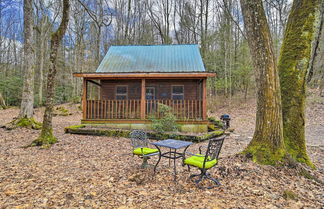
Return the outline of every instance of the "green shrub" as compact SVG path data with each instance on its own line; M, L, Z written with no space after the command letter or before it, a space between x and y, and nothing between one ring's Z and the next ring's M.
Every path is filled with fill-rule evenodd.
M72 102L75 104L77 104L81 102L81 97L79 96L76 96L72 97Z
M176 118L172 111L171 107L170 107L166 105L158 103L159 109L159 115L162 117L158 118L152 117L152 129L158 132L172 131L176 131L178 130L178 126L176 122Z
M56 115L65 116L71 115L71 112L70 114L69 110L62 106L58 107L57 106L54 110L53 115L56 116Z
M223 128L223 123L219 120L218 120L214 117L208 117L208 121L212 123L215 127L219 128Z

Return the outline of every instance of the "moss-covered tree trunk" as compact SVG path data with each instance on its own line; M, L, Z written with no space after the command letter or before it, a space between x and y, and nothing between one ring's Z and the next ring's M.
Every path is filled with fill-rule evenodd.
M53 113L54 99L55 81L56 71L57 73L56 65L56 61L59 47L68 25L69 17L69 6L70 8L69 0L63 0L63 14L61 22L59 28L51 36L50 64L47 80L47 93L46 97L45 110L42 129L40 136L33 142L33 145L42 146L46 146L55 143L57 140L53 134L52 121Z
M287 24L283 42L278 67L279 71L282 99L283 124L284 132L284 140L286 148L291 157L299 162L305 163L311 166L313 166L306 152L305 133L305 110L306 76L311 54L311 48L314 32L314 25L317 14L317 8L319 4L319 0L294 0Z
M244 19L245 28L255 71L257 88L257 102L256 125L253 138L248 146L244 151L253 157L253 161L264 164L274 164L278 161L282 160L286 153L284 148L283 135L280 88L279 77L274 54L272 41L269 28L262 3L262 0L241 0L241 6Z

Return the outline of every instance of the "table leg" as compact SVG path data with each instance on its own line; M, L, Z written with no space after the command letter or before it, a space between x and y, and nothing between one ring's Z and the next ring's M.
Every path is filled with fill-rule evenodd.
M174 151L174 158L173 156L174 162L174 181L176 181L176 174L177 176L176 167L176 148Z
M160 148L158 146L154 146L158 149L159 153L159 158L155 166L154 167L154 173L155 175L156 171L157 166L159 163L161 159L162 154Z
M185 158L185 154L187 149L188 149L190 145L188 145L184 150L182 154L182 165L185 166L184 162ZM187 165L189 173L190 171L190 166L188 165Z
M171 160L171 153L172 149L170 147L169 160L169 166L170 168Z

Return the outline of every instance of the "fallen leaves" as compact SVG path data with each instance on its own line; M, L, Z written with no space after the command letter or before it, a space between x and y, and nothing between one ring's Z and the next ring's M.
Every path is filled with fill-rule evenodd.
M2 208L121 208L237 208L320 208L324 205L323 190L323 185L313 180L300 176L298 170L285 167L259 166L242 157L233 155L243 149L249 141L248 137L252 135L253 131L244 129L254 125L250 108L240 109L237 113L233 113L233 126L235 130L234 134L227 138L224 144L219 165L215 168L210 170L212 176L218 178L223 186L208 190L200 190L188 179L188 175L200 172L192 168L190 173L186 167L182 167L179 159L177 163L177 183L173 183L173 168L168 166L168 159L162 159L154 176L153 168L140 169L142 159L131 155L129 139L64 134L64 127L78 123L81 117L80 111L68 116L58 116L54 118L54 132L60 141L47 150L36 148L22 148L23 145L28 144L38 136L39 131L23 129L11 131L0 129L0 204ZM316 171L308 171L317 178L323 180L323 150L313 146L310 150L310 154L315 163L320 168ZM1 123L18 114L18 109L1 110L0 119ZM298 196L298 200L286 200L283 195L285 191L291 191ZM197 152L199 146L208 142L190 145L189 152ZM152 157L149 161L150 165L156 163L157 157ZM37 121L42 115L42 111L36 110ZM243 121L243 125L235 121Z

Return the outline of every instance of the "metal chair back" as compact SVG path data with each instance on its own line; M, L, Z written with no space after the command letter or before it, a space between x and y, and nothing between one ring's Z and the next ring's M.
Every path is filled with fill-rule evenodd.
M216 160L214 159L218 160L219 154L221 150L225 136L220 136L222 137L212 138L210 139L208 145L204 161L203 166L203 170L205 167L205 163L211 161Z
M146 132L145 132L141 130L135 130L130 133L131 141L131 145L135 148L133 149L147 147L148 145L148 140Z

